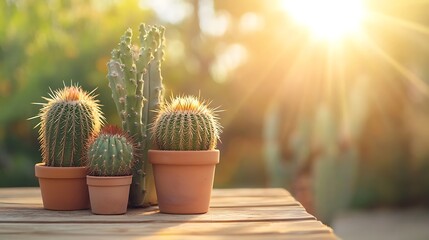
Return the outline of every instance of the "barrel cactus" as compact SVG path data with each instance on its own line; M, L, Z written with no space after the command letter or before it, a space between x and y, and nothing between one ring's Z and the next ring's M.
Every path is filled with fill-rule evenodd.
M160 110L152 128L154 140L160 150L186 151L211 150L215 149L221 129L215 111L207 106L206 102L199 99L193 96L185 96L172 99L170 102L165 104Z
M50 98L44 98L47 102L41 103L42 107L38 116L42 121L35 127L40 126L39 133L39 140L41 144L42 159L46 166L61 167L75 167L84 166L85 162L85 155L86 143L91 136L99 132L104 120L98 102L92 92L89 93L83 90L80 86L71 84L71 86L66 86L62 89L50 92Z
M96 176L124 176L131 175L135 157L135 145L132 139L120 129L110 125L103 128L100 133L91 139L88 144L88 164L89 175Z

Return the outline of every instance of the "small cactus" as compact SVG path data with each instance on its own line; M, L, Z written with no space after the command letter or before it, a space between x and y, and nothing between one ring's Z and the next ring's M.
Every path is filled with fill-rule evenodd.
M89 175L96 176L126 176L132 174L132 168L134 164L135 145L132 139L120 129L110 125L103 128L98 135L91 139L88 144L88 165Z
M41 122L35 127L40 126L39 133L39 140L41 144L42 159L46 166L63 167L71 167L84 166L85 160L85 149L88 139L99 131L104 120L98 102L92 92L88 93L83 90L77 85L71 85L55 91L51 91L50 98L44 98L48 103L40 103L42 106L39 115L34 118L40 117Z
M195 150L213 150L216 146L221 128L214 110L207 107L206 103L193 96L183 96L172 99L170 103L166 103L160 110L152 128L154 140L160 150L173 150L178 151Z

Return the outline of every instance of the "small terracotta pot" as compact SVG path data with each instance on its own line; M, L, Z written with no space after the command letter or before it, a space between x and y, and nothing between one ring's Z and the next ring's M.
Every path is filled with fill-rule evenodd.
M87 167L51 167L45 166L45 163L37 163L35 166L35 174L39 181L44 208L51 210L74 210L89 209L89 199L88 188L86 184Z
M150 161L153 165L155 184L160 212L164 213L181 214L198 214L208 212L215 171L215 167L219 162L219 150L199 151L171 151L149 150L148 156Z
M96 214L109 215L113 215L122 214L126 213L130 187L132 180L132 175L127 176L113 176L109 177L93 176L87 176L87 182L89 189L91 208L92 213Z

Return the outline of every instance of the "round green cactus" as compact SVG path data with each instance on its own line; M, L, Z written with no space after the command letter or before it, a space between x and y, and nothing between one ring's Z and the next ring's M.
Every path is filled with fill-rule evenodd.
M178 151L195 150L212 150L216 147L221 128L214 110L207 107L206 103L193 96L184 96L173 99L168 103L161 107L153 126L153 134L154 140L160 150L173 150Z
M65 167L71 167L84 166L85 160L85 149L88 139L94 134L98 133L100 129L104 119L100 110L98 102L92 92L88 93L83 90L76 84L71 86L66 86L62 89L51 92L50 98L44 98L48 103L41 103L42 107L38 116L41 120L38 126L40 126L39 135L39 140L41 144L42 159L46 166Z
M99 134L90 140L88 144L88 161L89 175L96 176L124 176L132 174L132 168L134 164L135 154L136 149L135 145L130 137L120 129L114 126L106 126L101 130Z

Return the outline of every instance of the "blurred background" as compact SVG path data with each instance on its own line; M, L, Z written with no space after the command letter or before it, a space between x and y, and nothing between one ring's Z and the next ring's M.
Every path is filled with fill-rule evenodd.
M344 225L361 213L392 214L391 210L417 209L416 214L429 214L429 73L429 1L421 0L318 0L234 0L166 0L160 1L138 0L129 1L109 0L38 1L0 0L0 187L37 186L33 164L41 161L38 141L37 120L26 120L38 114L39 107L30 103L43 102L42 96L48 96L49 90L62 87L63 83L78 82L86 90L96 89L104 113L110 123L119 123L106 77L110 53L127 27L137 31L140 23L165 25L166 29L166 58L162 68L167 97L173 94L193 94L211 100L211 106L225 110L219 113L223 130L219 147L223 159L216 172L215 187L286 187L312 213L344 235L355 230ZM429 218L422 218L427 225Z

